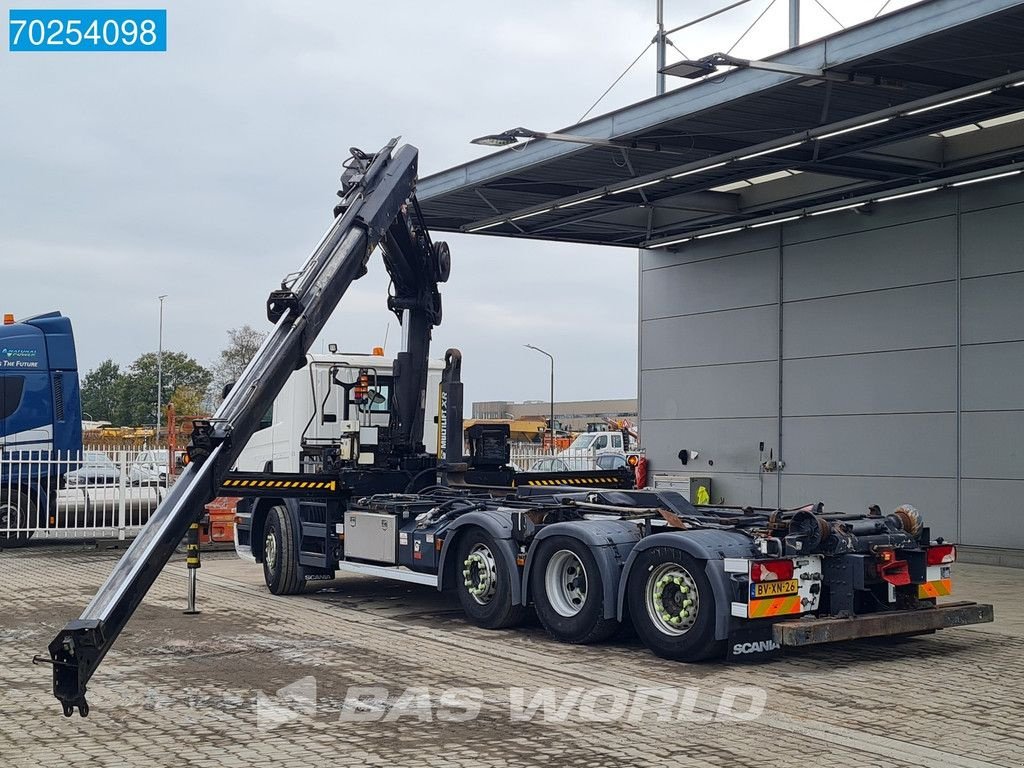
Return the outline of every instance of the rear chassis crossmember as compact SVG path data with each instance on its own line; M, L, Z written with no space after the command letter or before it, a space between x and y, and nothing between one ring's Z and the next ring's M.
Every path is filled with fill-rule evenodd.
M927 608L912 610L888 611L845 618L828 617L816 618L812 617L781 621L773 625L773 640L781 646L804 646L874 637L907 635L927 633L940 629L992 622L994 617L992 605L969 602L954 602Z

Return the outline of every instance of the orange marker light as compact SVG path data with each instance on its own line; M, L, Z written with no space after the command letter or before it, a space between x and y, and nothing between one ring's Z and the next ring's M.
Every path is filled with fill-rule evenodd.
M384 349L381 347L374 347L371 353L375 356L383 356L384 354Z
M14 314L10 313L5 313L3 317L3 321L4 325L10 325L15 323L15 319Z

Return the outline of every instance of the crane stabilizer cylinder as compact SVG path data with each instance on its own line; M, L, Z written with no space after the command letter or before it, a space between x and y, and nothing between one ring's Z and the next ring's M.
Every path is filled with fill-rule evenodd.
M336 218L299 273L268 299L268 313L275 326L211 419L195 423L189 453L191 461L79 618L68 623L48 646L53 667L53 692L69 717L76 707L84 717L89 713L85 696L87 683L191 525L201 514L259 424L259 420L302 359L352 282L365 273L369 256L390 229L414 230L407 217L416 182L418 151L409 145L396 148L397 138L373 156L355 150L342 178L341 202L335 209ZM416 285L420 297L432 291ZM436 296L436 268L432 285Z

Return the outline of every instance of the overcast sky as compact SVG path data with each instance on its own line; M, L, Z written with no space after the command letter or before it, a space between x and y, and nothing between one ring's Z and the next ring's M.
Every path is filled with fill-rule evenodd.
M167 53L133 54L0 53L0 310L22 316L58 309L73 318L82 372L109 357L124 365L158 345L158 294L165 294L164 345L210 364L227 340L226 330L246 323L265 329L264 299L284 274L298 268L329 222L339 171L351 145L373 152L394 135L419 147L422 176L487 153L468 138L520 125L548 131L573 124L649 42L655 30L655 0L525 0L497 4L474 1L414 2L169 0ZM453 276L444 288L445 322L434 335L437 354L452 345L463 349L467 400L547 399L547 359L522 347L531 342L555 354L559 400L636 396L637 253L633 250L516 241L480 235L451 235ZM376 258L369 274L353 286L320 340L354 352L382 343L390 320L389 353L396 351L401 332L385 308L386 272ZM771 0L756 0L700 26L671 36L690 58L729 48ZM786 47L786 0L778 0L733 53L743 56L766 55ZM594 113L599 114L654 94L653 47ZM885 0L822 0L846 26L874 16ZM727 0L665 0L668 27L729 4ZM839 29L814 0L804 0L804 40ZM149 4L75 1L73 7L137 7ZM885 12L913 3L894 0ZM10 2L0 2L5 21Z

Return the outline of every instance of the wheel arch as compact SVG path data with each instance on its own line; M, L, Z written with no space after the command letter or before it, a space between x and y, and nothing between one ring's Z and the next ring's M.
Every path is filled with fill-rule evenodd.
M620 621L624 618L627 586L636 558L643 552L656 547L664 547L678 549L705 563L705 572L711 584L717 607L715 622L715 640L727 639L731 617L731 596L729 575L725 573L723 560L727 557L754 557L757 553L750 538L740 532L706 529L664 532L645 537L633 548L624 566L617 597L617 615Z
M542 542L555 536L563 536L578 540L590 550L597 562L603 584L611 586L603 591L603 617L621 619L617 602L625 565L631 552L641 538L640 529L635 523L618 520L596 520L556 523L547 525L537 534L529 548L522 580L522 605L527 606L531 599L529 584L531 571L537 548Z
M262 563L264 554L264 531L268 513L270 509L276 506L284 506L292 518L293 524L298 525L299 521L297 500L288 498L261 497L254 500L252 511L250 534L250 543L252 554L257 563Z
M511 573L519 574L519 567L516 561L518 549L512 538L512 528L511 517L496 511L488 510L471 512L457 518L447 530L438 565L438 591L444 590L454 584L457 559L455 552L459 541L469 528L476 527L483 530L494 538L499 550L498 554ZM510 580L512 604L520 606L522 598L522 579L517 577Z

